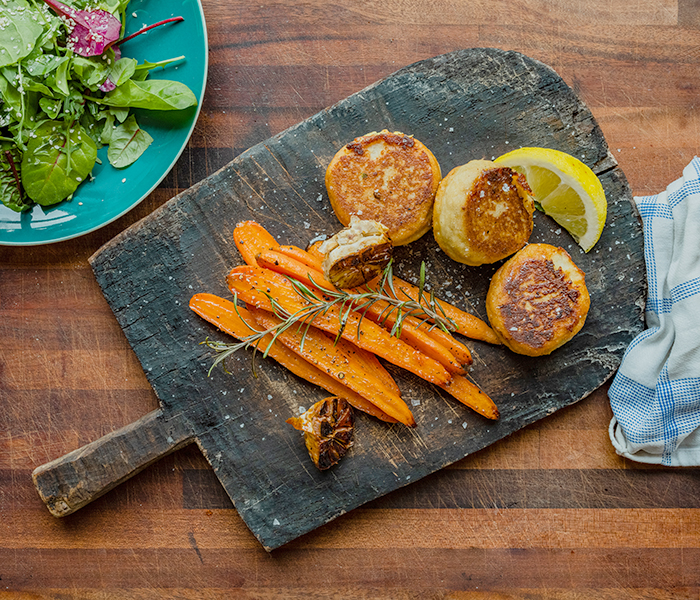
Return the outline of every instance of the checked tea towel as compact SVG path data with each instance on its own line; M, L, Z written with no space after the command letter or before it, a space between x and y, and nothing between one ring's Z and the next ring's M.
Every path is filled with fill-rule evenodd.
M609 396L614 416L610 424L610 436L617 453L634 461L672 466L700 466L700 159L696 156L683 171L683 176L659 195L635 198L643 223L648 290L645 318L647 327L629 346L609 390Z

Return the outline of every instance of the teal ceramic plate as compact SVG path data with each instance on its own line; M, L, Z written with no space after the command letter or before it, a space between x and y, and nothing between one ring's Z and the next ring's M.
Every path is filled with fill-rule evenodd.
M119 170L112 167L107 160L107 147L97 152L102 164L97 164L93 170L94 180L86 182L78 188L72 200L44 208L36 206L30 211L20 214L0 205L0 245L37 245L67 240L95 230L115 220L133 208L154 190L172 168L187 144L198 117L205 88L208 65L208 43L204 16L199 0L132 0L128 7L126 22L126 36L145 26L175 16L183 16L185 21L166 24L147 32L122 45L123 56L154 62L183 55L185 60L165 68L152 71L150 77L176 80L188 85L198 99L198 106L180 111L134 111L140 126L153 137L154 141L139 159L129 167Z

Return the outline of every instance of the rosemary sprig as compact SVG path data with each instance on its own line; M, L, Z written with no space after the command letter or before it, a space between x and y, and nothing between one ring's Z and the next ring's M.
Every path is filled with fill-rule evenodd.
M267 334L273 337L262 352L265 358L277 338L285 331L295 326L302 332L301 347L303 348L309 329L317 316L325 314L336 306L338 310L339 327L335 343L342 337L351 314L355 312L359 314L357 334L359 338L361 324L368 309L379 301L385 305L379 315L379 322L383 325L393 316L394 322L390 331L391 336L400 337L403 325L409 316L419 318L420 324L431 323L431 328L436 326L448 333L457 329L455 323L448 317L431 290L427 295L425 288L426 270L425 263L421 262L417 299L411 298L403 289L398 294L393 284L393 268L391 260L381 275L379 288L374 290L365 285L362 291L351 292L340 289L331 289L318 285L313 289L295 278L287 276L297 294L306 302L306 306L294 313L287 312L270 293L264 292L270 301L274 313L281 321L277 326L260 331L252 324L246 323L254 333L234 344L209 340L201 342L218 353L208 373L220 363L225 363L226 359L242 348L253 346L256 353L260 342ZM237 297L233 297L237 313Z

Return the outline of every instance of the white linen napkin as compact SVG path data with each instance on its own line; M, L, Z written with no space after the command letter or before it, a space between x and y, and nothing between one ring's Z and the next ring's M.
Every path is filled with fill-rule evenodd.
M610 438L618 454L635 461L673 466L700 466L700 159L696 156L683 171L683 176L658 195L634 198L643 221L644 244L648 289L645 318L647 328L630 343L609 391L611 406L614 415L609 428Z

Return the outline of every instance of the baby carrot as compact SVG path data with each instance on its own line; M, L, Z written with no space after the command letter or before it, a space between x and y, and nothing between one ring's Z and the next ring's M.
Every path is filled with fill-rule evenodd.
M385 413L410 427L415 426L415 421L408 407L399 396L376 386L374 378L368 378L366 371L360 365L352 344L341 339L336 341L315 327L306 328L289 328L278 334L276 339L302 357L347 387L364 397L371 397L373 403ZM251 307L250 311L258 323L269 329L280 324L280 319L267 311Z
M457 332L470 338L479 340L494 344L501 344L495 333L483 320L437 298L436 301L444 311L446 316L454 322L457 327ZM399 299L407 299L418 300L419 294L419 288L394 276L393 281L393 285L399 295ZM372 285L377 286L376 280ZM402 294L405 298L401 298Z
M233 236L235 244L246 264L251 265L257 265L256 256L261 252L265 250L277 250L279 245L273 236L257 222L251 220L238 223L234 229Z
M269 334L259 340L256 346L259 351L263 352L267 349L269 357L276 361L296 375L336 395L344 398L354 407L384 421L397 422L392 418L374 405L370 400L351 390L316 367L285 346L273 340L273 336ZM235 306L233 302L211 294L201 293L191 297L190 308L201 317L236 339L241 340L257 332L250 326L257 326L259 331L263 331L251 313L241 306Z
M410 371L422 378L437 384L446 383L451 376L438 362L418 351L394 336L375 323L363 318L348 307L341 313L339 306L331 305L325 310L317 312L313 319L313 325L335 336L340 336L400 367ZM277 273L257 267L237 267L232 270L227 279L230 290L245 302L266 310L273 310L272 300L290 315L309 308L311 304L302 298L287 278Z
M420 321L409 316L404 321L399 338L441 364L450 372L465 373L460 362L436 335L432 335L426 330L419 329ZM335 289L333 285L325 279L323 273L309 266L310 260L305 263L280 252L268 250L260 253L257 257L258 266L295 278L308 286L319 286L322 294L323 288L330 289ZM360 312L375 322L392 328L396 320L396 311L385 310L389 306L382 302L376 302L360 311ZM463 364L471 364L471 354ZM301 254L305 251L298 249Z
M281 245L278 250L279 252L297 260L318 271L323 273L323 265L322 267L323 260L300 248L296 246L288 245Z
M473 383L463 376L454 375L451 381L440 387L464 404L487 418L494 420L499 419L499 411L492 399Z

